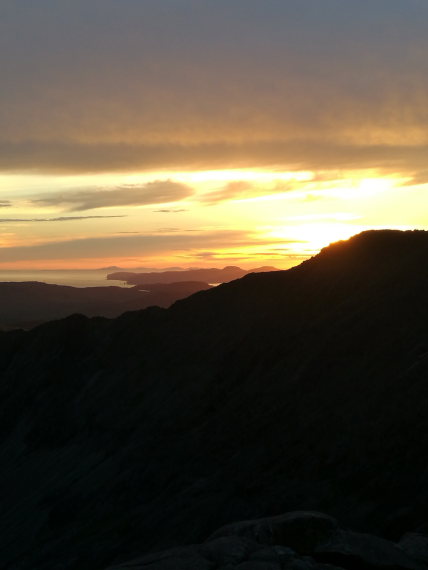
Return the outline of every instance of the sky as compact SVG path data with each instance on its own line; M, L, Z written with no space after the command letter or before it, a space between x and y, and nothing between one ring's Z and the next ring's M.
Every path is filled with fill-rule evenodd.
M0 0L0 269L36 268L159 267L204 267L236 265L247 268L271 265L281 268L293 266L331 242L365 230L379 228L428 229L428 2L424 0L41 0Z

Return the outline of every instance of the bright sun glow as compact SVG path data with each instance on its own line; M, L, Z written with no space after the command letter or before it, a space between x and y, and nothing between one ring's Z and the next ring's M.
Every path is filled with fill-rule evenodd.
M291 240L295 241L295 250L301 253L308 253L314 254L331 243L341 240L346 240L358 233L371 229L381 229L381 227L377 227L361 225L341 223L314 223L306 224L307 223L294 226L287 226L279 230L272 231L269 235L278 239ZM400 229L402 230L411 229L407 226L395 226L395 229ZM390 226L382 226L386 228Z
M346 239L364 230L387 228L404 229L427 226L426 209L428 186L415 189L403 185L404 179L392 176L383 177L376 170L354 171L298 171L282 172L259 169L227 169L216 171L161 171L141 173L112 173L46 177L38 175L0 177L3 190L0 201L3 207L0 231L0 267L101 267L114 265L125 267L145 266L158 267L190 265L203 266L225 263L250 267L269 265L286 268L317 252L331 242ZM68 194L79 196L86 193L109 197L107 203L100 201L100 206L79 210L72 201L68 205L62 198ZM152 182L163 181L167 189L171 186L172 193L166 193L169 200L151 201L143 198L153 192ZM135 202L121 202L121 193L130 194L129 187L135 190ZM179 184L187 185L184 199L173 194ZM46 206L41 199L47 194L58 198Z
M339 198L347 200L360 199L368 199L388 191L402 182L402 179L373 177L374 178L364 178L350 179L345 181L341 180L333 183L330 187L323 185L320 190L324 196L328 196L334 198Z
M272 232L270 236L280 239L290 239L296 242L296 248L302 252L315 252L332 242L348 238L365 228L358 226L342 223L304 223L299 225L287 226Z

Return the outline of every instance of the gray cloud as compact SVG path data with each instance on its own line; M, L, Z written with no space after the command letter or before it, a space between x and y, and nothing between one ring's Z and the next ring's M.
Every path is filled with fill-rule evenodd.
M240 0L194 1L75 0L71 2L2 0L0 34L2 45L2 104L0 112L0 168L6 171L69 172L91 172L169 168L291 167L323 163L322 168L347 167L376 167L418 172L420 156L428 150L428 37L426 33L428 3L416 0L322 0Z
M10 207L12 205L10 201L8 200L0 200L0 208L6 207Z
M0 223L26 222L58 222L73 221L91 219L97 219L116 218L127 217L122 215L113 215L109 216L72 216L66 217L44 218L0 218Z
M268 167L279 170L325 170L378 168L387 172L408 173L412 175L426 168L426 157L428 153L428 144L350 144L341 142L293 141L276 140L240 143L203 143L196 145L161 145L101 144L41 143L18 143L11 145L0 144L0 169L18 171L28 169L32 171L42 170L54 173L100 172L107 168L112 171L144 170L148 171L162 168L179 169L202 169ZM192 195L190 187L171 181L159 181L138 187L124 187L109 191L82 190L68 195L69 203L77 209L84 204L97 203L107 205L146 204L178 200ZM57 202L45 196L45 204L60 204L62 194L56 194Z
M140 185L133 185L117 187L110 190L97 190L91 189L53 193L33 199L31 203L36 206L59 206L64 207L69 211L78 211L117 206L159 204L173 202L185 199L193 194L193 189L187 185L169 180L159 180Z
M428 170L420 170L422 171L410 174L410 176L408 180L404 181L402 185L405 186L414 186L428 184Z

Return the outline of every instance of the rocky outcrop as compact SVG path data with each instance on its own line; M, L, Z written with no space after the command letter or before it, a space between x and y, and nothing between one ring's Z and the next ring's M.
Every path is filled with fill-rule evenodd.
M277 545L285 545L302 554L312 553L317 545L327 543L337 532L337 523L334 518L321 513L311 512L293 512L288 514L263 519L246 521L227 525L219 529L212 535L212 539L223 537L237 536L247 538L262 544Z
M112 566L107 570L295 570L426 570L428 566L421 558L420 551L426 552L421 546L428 538L422 535L408 535L397 544L372 535L357 533L340 527L333 518L320 513L308 512L293 512L280 516L231 524L218 530L204 543L148 555L116 566Z

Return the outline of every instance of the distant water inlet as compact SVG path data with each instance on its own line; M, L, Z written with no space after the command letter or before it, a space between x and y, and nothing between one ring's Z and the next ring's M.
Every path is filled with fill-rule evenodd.
M0 282L21 282L36 281L49 284L66 285L76 287L86 287L115 286L130 287L122 281L110 281L106 279L107 270L0 270Z

